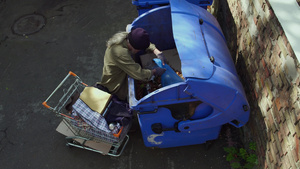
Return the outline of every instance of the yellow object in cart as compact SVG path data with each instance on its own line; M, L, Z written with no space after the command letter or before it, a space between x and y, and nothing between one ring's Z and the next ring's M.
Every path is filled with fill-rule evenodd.
M94 87L85 87L81 94L80 95L80 99L86 104L94 111L99 112L97 113L103 114L107 106L110 102L112 95L108 93L98 89Z

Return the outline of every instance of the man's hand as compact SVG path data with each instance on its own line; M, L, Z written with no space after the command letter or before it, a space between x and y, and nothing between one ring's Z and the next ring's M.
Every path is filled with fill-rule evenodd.
M161 60L163 65L165 65L166 61L167 62L165 57L162 52L158 54L157 53L157 58Z
M157 49L156 48L153 52L156 56L158 58L161 60L163 65L165 65L166 62L167 64L167 61L165 57L161 51Z
M157 67L153 69L152 70L152 74L155 76L160 76L167 70L164 68Z

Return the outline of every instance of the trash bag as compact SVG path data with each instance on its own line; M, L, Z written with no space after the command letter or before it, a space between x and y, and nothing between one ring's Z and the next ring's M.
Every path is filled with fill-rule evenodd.
M167 64L163 65L160 59L155 58L155 59L152 60L159 66L159 67L164 68L166 69L165 73L161 76L161 83L162 87L170 85L176 83L185 81L180 77L179 77L173 69L168 65Z

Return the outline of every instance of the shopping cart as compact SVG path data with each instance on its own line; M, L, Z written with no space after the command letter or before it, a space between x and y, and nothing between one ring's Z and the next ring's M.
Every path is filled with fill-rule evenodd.
M62 118L62 121L57 128L57 131L66 136L67 146L72 146L88 150L106 155L117 157L121 155L124 149L128 142L129 138L127 134L131 126L131 124L121 127L118 133L113 134L112 132L108 132L91 126L82 119L77 117L78 116L73 116L72 112L67 111L65 108L75 94L78 94L82 92L84 88L88 86L87 84L83 83L81 79L74 73L70 71L66 77L62 81L50 95L42 104L47 108L55 113L58 117ZM105 117L112 102L111 100L101 116ZM56 105L53 107L49 106L49 104Z

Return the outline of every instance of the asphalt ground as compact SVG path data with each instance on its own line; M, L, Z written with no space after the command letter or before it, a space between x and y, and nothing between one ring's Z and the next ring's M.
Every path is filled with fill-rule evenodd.
M42 106L43 102L66 75L69 71L73 71L86 83L91 85L98 81L101 77L106 40L116 32L125 30L126 25L132 22L138 16L136 8L129 0L28 0L0 0L0 114L0 169L38 169L42 168L61 169L89 169L98 168L105 169L183 169L218 169L231 168L226 159L226 154L222 149L227 146L226 134L222 131L220 137L211 144L205 144L162 149L145 147L139 130L129 134L130 139L123 153L120 157L105 156L97 153L77 148L68 148L65 144L65 137L54 130L62 120ZM37 18L29 20L32 15ZM39 28L33 32L33 28ZM21 17L26 18L20 21Z

